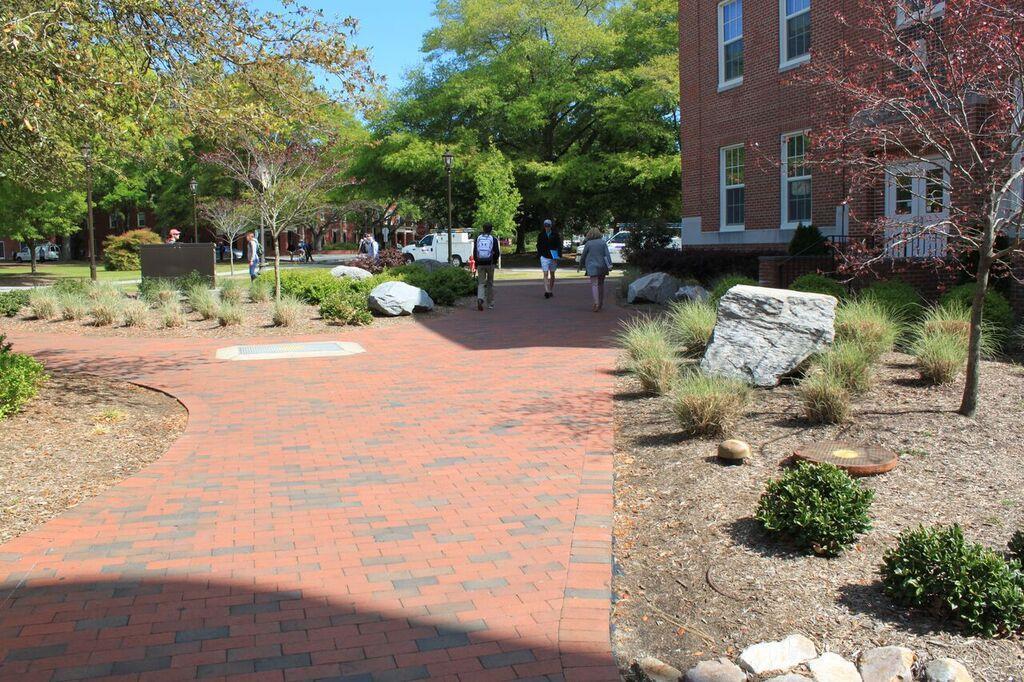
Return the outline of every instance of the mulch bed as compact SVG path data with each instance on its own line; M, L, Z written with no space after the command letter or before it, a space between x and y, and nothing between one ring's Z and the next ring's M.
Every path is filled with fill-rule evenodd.
M621 666L649 654L684 670L699 661L722 656L734 657L747 645L800 632L814 639L819 646L853 659L863 649L881 645L904 645L937 657L949 656L963 661L978 680L1020 680L1024 670L1024 644L1019 640L986 640L964 636L952 621L894 606L881 590L879 564L901 530L921 524L960 523L970 539L1003 550L1012 532L1024 526L1024 367L1007 363L984 363L980 409L976 421L957 415L961 386L922 387L907 355L887 355L874 392L856 402L852 423L841 426L810 426L803 422L793 385L757 393L733 434L751 443L754 455L744 467L723 466L714 459L717 442L682 437L664 398L645 396L632 376L620 377L617 398L614 648ZM847 440L884 446L901 454L899 466L889 474L860 479L877 493L872 512L874 527L854 548L835 560L805 556L766 537L752 517L766 482L780 473L780 462L798 447L820 440Z
M318 307L305 305L304 312L296 324L285 327L275 327L272 323L273 303L241 303L244 316L242 324L225 327L220 326L217 320L203 320L194 313L186 312L187 323L179 327L165 328L160 326L158 313L154 310L146 327L125 327L119 324L105 327L94 327L89 320L71 321L57 320L43 321L32 318L30 309L24 308L16 318L3 318L3 328L30 334L39 332L109 337L178 338L231 338L261 336L297 336L323 334L336 334L347 327L330 324L319 316ZM438 306L431 312L399 317L374 317L373 326L385 326L408 323L423 316L439 317L449 315L456 307L468 305L471 299L461 299L454 307ZM184 309L188 311L188 306L183 304Z
M164 394L127 383L89 375L54 372L22 411L0 422L4 437L0 441L0 542L4 542L38 525L126 478L161 456L185 429L188 413L176 400Z

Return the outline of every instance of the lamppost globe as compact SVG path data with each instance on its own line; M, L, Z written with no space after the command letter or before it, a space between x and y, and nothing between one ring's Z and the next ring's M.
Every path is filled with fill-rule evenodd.
M197 193L197 189L198 185L196 180L192 179L189 184L189 185L192 195L196 195Z
M189 185L193 199L193 243L198 244L198 231L197 208L197 192L198 184L195 178L191 178Z
M446 170L450 171L452 168L454 156L450 151L446 151L442 156Z
M88 163L91 159L92 149L91 144L85 142L81 147L81 153L84 160Z

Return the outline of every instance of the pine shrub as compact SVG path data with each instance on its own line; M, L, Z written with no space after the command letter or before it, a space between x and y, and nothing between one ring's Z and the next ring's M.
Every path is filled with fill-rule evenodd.
M801 462L778 478L769 482L759 501L756 517L766 531L789 539L802 550L824 556L837 556L854 544L857 538L871 529L869 511L875 493L864 487L835 465Z

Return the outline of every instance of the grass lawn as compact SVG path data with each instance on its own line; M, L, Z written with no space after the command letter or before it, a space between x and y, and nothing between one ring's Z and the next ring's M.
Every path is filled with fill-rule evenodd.
M71 262L69 263L57 263L37 264L37 274L32 275L30 264L0 264L0 286L24 286L52 284L55 280L64 279L89 278L89 264L81 262ZM99 281L114 282L132 282L141 279L140 270L126 271L107 271L100 265L96 268ZM228 275L230 271L230 264L217 264L216 272L220 275ZM235 276L247 274L246 263L235 263Z

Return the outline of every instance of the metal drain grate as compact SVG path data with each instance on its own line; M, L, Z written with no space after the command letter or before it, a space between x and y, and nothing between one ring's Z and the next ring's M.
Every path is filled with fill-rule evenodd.
M348 342L334 341L336 342L320 342L233 346L219 349L216 354L217 359L224 360L273 360L326 357L340 357L366 352L359 344Z

